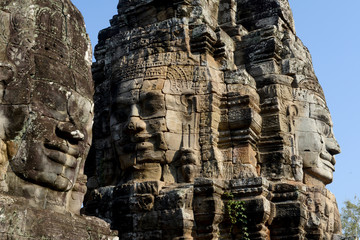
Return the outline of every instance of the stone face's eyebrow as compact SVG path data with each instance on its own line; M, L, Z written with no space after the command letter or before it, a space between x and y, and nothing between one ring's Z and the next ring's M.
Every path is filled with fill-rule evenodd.
M126 92L134 90L139 89L141 88L143 83L143 79L130 79L132 80L121 81L121 83L117 85L114 83L111 84L115 87L117 94L126 93Z
M152 100L154 99L159 100L164 99L164 94L163 94L159 91L141 91L140 93L139 100L142 101L147 99Z
M114 97L113 103L123 104L126 105L137 104L139 101L139 90L130 90L132 91L125 92L118 95Z
M330 114L328 108L324 106L316 104L311 103L310 106L310 112L309 114L310 118L317 119L315 120L320 120L332 126L332 123Z

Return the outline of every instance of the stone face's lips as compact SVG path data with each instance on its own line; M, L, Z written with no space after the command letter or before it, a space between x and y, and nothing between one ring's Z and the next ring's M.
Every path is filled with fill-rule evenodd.
M143 133L139 134L136 134L131 136L130 141L134 143L138 143L146 141L151 138L153 138L153 135L152 135L148 133Z
M80 155L80 150L78 146L76 145L72 145L66 142L66 144L62 143L49 142L44 144L45 148L50 149L57 150L70 155L76 158L78 158Z
M333 171L335 171L335 169L334 165L333 165L329 162L325 160L324 162L323 160L324 165L331 169Z
M130 153L136 151L149 151L154 150L154 144L152 142L146 141L142 141L144 142L134 142L122 145L122 149L124 153Z
M328 167L334 171L335 171L335 167L334 166L336 162L334 157L330 154L326 152L321 152L320 154L320 158L322 159L324 164Z
M137 150L153 150L154 148L154 144L152 140L155 139L156 141L156 137L151 134L145 133L141 133L143 134L136 134L129 137L131 138L126 140L128 141L122 141L120 144L125 152L129 152Z
M57 144L51 143L45 143L44 145L45 149L45 153L49 158L51 160L58 163L70 168L76 168L77 164L77 158L79 157L80 153L78 146L73 146L69 144L63 144L55 143Z
M67 167L72 168L76 168L77 164L77 158L69 154L67 154L57 150L53 150L48 149L47 148L45 152L49 159L53 161L61 164Z
M324 151L320 153L320 156L321 158L330 162L334 165L335 165L335 162L332 162L336 159L330 154L331 153L325 152Z

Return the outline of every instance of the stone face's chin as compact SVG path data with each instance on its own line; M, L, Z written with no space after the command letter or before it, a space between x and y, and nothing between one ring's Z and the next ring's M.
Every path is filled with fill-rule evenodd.
M73 188L74 181L72 181L61 175L58 175L55 182L54 181L54 186L60 191L68 191Z
M58 150L48 150L47 149L46 154L49 159L50 160L60 164L68 168L76 168L77 164L77 158L69 154L67 154Z
M328 160L327 159L323 159L319 156L316 156L312 162L308 157L308 159L304 159L304 169L305 173L313 177L318 179L324 183L324 184L328 184L332 182L333 178L333 173L335 169L334 165ZM310 162L311 164L308 163Z
M160 150L148 149L138 149L136 152L137 159L137 163L143 163L147 161L150 162L163 162L164 158L165 151Z

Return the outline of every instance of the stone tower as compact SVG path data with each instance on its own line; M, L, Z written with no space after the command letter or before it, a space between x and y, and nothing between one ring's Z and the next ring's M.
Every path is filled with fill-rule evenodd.
M118 13L111 21L111 26L99 32L99 42L95 50L96 61L93 65L93 76L95 84L95 99L94 139L90 156L85 167L85 172L89 177L85 213L106 219L122 239L337 239L341 231L340 218L335 198L324 186L332 181L336 155L340 149L333 135L331 119L323 92L314 72L309 52L296 35L293 19L288 0L199 0L195 1L119 0ZM231 206L243 206L242 217L232 217Z

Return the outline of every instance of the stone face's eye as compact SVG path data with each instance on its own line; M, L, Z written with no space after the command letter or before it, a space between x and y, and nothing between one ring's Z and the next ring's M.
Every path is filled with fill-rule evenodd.
M120 109L116 111L116 118L119 123L122 123L128 120L129 113L130 112L126 111L126 109Z
M113 105L112 112L111 116L116 123L123 123L127 121L130 114L130 107L126 105L120 104Z
M51 84L47 82L38 81L33 84L33 90L32 105L33 109L37 111L41 115L56 119L60 121L65 121L68 116L68 111L74 108L68 108L67 90L66 90L59 85L55 84ZM76 107L77 105L76 100L71 102L75 103Z
M164 97L161 95L153 93L147 93L141 100L141 117L148 118L154 117L158 117L160 115L164 112Z
M322 136L330 137L331 135L331 126L326 123L322 121L318 120L317 123L320 134L324 135Z

